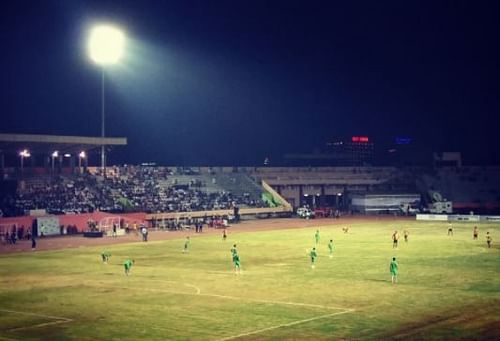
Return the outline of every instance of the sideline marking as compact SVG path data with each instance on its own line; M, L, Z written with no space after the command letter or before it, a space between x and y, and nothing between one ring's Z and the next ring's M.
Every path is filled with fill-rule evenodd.
M59 324L72 322L75 320L64 317L60 317L56 316L33 313L17 311L9 310L0 308L0 311L10 313L25 315L42 317L44 318L57 320L57 321L41 323L39 324L23 327L14 328L5 330L9 332L29 329L43 327L45 326Z

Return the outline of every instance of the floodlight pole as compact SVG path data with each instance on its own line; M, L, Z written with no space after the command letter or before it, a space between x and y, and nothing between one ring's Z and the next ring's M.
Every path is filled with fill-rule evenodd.
M101 67L102 82L101 91L101 137L104 138L105 136L105 76L104 67ZM105 146L103 143L101 146L101 168L103 172L104 177L106 177L106 157Z

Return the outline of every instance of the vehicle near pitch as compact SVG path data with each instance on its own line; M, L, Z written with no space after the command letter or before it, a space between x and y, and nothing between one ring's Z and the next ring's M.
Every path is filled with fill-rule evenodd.
M310 219L315 217L315 213L310 209L306 207L301 207L297 209L296 213L298 217L306 219Z

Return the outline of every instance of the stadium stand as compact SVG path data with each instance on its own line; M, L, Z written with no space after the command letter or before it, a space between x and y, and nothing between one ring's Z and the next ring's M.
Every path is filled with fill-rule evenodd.
M349 195L421 193L424 203L430 191L437 191L446 199L452 201L454 208L467 210L490 209L500 209L500 169L493 167L396 168L392 167L197 167L116 166L108 168L105 177L99 168L89 168L83 173L62 172L57 175L30 173L2 182L0 202L0 213L4 216L17 216L29 213L33 210L44 210L50 214L79 214L96 212L123 213L141 212L147 214L182 212L204 212L218 210L230 210L234 208L254 208L273 207L277 205L268 189L272 187L284 200L296 208L310 202L311 198L316 199L313 203L315 209L319 210L324 208L349 211ZM270 186L265 189L263 181Z
M453 208L464 213L471 211L478 213L484 212L485 213L496 211L500 208L500 169L497 167L444 167L435 169L431 172L422 173L417 182L418 187L424 195L425 201L432 201L428 193L438 192L445 199L453 202Z
M178 174L165 167L129 167L112 167L105 178L97 169L92 173L50 176L26 176L19 180L16 192L3 194L2 209L5 215L21 215L33 210L45 210L51 214L84 213L98 211L115 212L183 212L228 209L235 207L264 207L265 203L261 200L262 190L244 174L230 176L222 174L210 176L214 181L208 181L210 175L192 175Z

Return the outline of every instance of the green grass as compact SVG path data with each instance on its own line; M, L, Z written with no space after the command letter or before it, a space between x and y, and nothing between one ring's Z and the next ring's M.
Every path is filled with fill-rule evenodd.
M447 224L407 221L384 223L374 221L352 225L349 234L344 234L340 226L322 227L318 261L315 270L311 269L306 251L313 246L315 228L243 233L231 233L224 243L219 235L193 236L190 254L182 254L184 239L144 243L122 244L106 248L112 253L110 264L102 264L100 258L101 248L90 247L57 251L5 255L0 257L0 339L101 340L218 340L240 335L242 339L260 340L265 339L375 339L491 339L500 337L500 251L495 244L500 229L492 225L480 224L480 241L472 241L472 223L455 223L453 237L446 237ZM408 244L401 239L399 249L392 249L391 232L405 228L411 232ZM234 274L229 250L237 242L243 270L241 275ZM399 284L391 285L388 269L392 256L397 256L400 271ZM127 256L135 259L131 277L125 277L122 264ZM488 229L494 237L494 248L486 249L485 233ZM331 237L335 243L334 258L328 258L327 243Z

